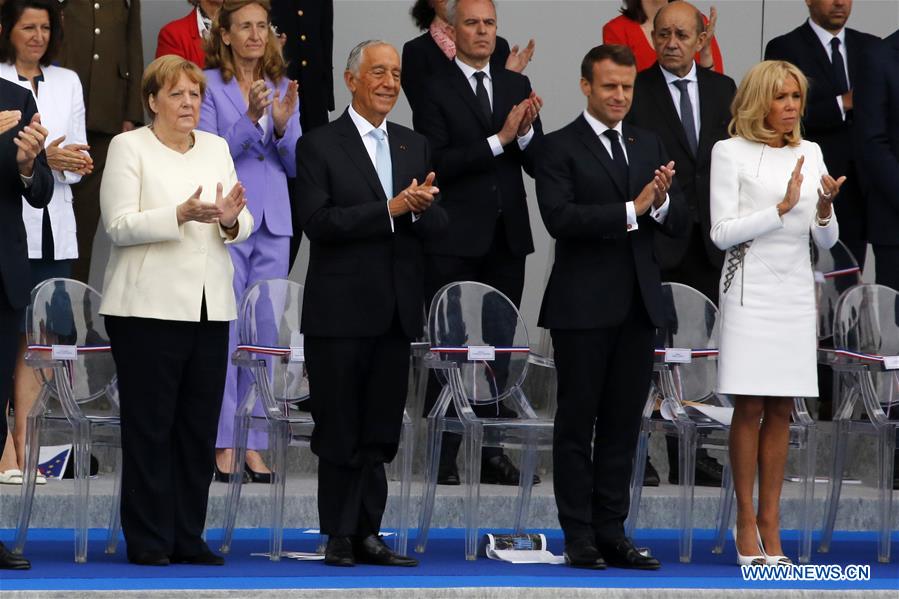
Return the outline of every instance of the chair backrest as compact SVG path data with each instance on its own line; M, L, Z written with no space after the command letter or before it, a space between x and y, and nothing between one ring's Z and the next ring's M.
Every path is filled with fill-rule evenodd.
M495 403L508 397L511 392L519 388L527 374L529 343L526 327L515 305L502 293L488 285L464 280L446 285L436 293L431 303L428 318L428 334L431 345L431 352L441 360L456 362L468 401L473 404ZM489 355L491 347L494 353L494 359L469 359L469 348L484 348ZM446 382L446 374L438 369L437 373L442 382Z
M676 348L692 350L693 356L692 361L688 363L675 363L683 400L700 401L710 398L713 394L717 379L718 310L712 301L694 288L678 283L663 283L662 288L663 305L666 319L666 326L657 329L656 338L656 350L660 353L665 349Z
M899 292L885 286L868 284L856 286L846 291L841 297L837 305L833 327L836 348L874 357L899 356ZM899 405L899 370L874 371L871 378L880 405Z
M36 373L52 396L61 401L61 396L69 392L74 403L64 409L72 408L79 415L94 417L113 417L119 415L115 391L115 366L110 349L104 319L98 312L102 296L88 285L71 279L54 278L42 282L31 291L31 302L26 311L26 340L29 347L27 356L29 365L36 367ZM57 380L56 376L64 376L63 380Z
M300 331L303 300L303 285L286 279L269 279L256 282L245 292L241 301L238 316L238 339L240 344L289 353L290 348L303 348L303 337ZM275 399L284 402L298 402L309 398L309 388L304 361L293 361L287 356L272 356L260 352L255 355L264 359L268 365L271 385Z
M811 241L812 267L815 279L815 288L817 311L817 334L819 340L832 337L834 317L837 304L841 294L848 289L861 283L861 270L856 259L846 245L839 241L830 249L822 249Z

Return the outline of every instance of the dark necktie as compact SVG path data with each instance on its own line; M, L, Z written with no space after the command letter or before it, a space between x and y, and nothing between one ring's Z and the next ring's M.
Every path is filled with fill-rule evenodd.
M483 112L489 122L492 121L492 109L488 93L484 84L484 78L486 77L486 73L478 71L473 74L476 80L476 96Z
M840 41L838 37L831 40L831 57L835 82L837 87L837 93L841 95L849 91L849 87L844 60L840 51Z
M616 176L622 188L627 190L628 170L628 164L619 140L619 133L613 129L608 129L602 133L610 140L613 162L617 171Z
M689 81L682 79L673 82L673 84L680 92L680 97L679 104L681 121L685 132L687 141L694 156L697 154L698 146L698 138L695 125L693 105L688 90Z

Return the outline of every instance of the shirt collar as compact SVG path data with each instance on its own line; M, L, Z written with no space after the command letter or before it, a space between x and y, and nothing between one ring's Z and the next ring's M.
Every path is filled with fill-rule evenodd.
M835 35L825 29L816 23L809 17L808 23L824 47L829 47L833 38L837 37L845 48L845 27L843 28Z
M466 79L471 79L475 73L479 70L461 61L457 56L454 60L457 65L462 71ZM482 70L481 68L479 72L485 73L487 79L492 80L489 61Z
M670 85L676 81L683 79L692 82L697 82L697 77L696 64L694 59L689 73L683 77L679 77L673 73L672 73L660 65L659 66L665 79L667 84Z
M204 16L198 4L196 9L196 13L198 28L199 33L201 38L206 38L209 33L211 29L212 21L208 16Z
M618 122L614 127L610 128L594 117L585 108L583 115L585 119L597 136L601 136L606 130L613 129L618 132L619 138L623 136L622 122Z
M376 128L382 130L386 136L388 134L386 124L388 120L384 119L379 127L376 127L366 119L363 117L350 105L348 109L349 115L361 137L363 138Z

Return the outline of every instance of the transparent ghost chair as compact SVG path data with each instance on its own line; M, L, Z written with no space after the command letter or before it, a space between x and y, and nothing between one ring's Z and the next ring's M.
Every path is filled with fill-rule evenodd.
M474 282L456 282L443 287L433 298L428 317L428 334L431 344L428 367L434 369L444 388L428 417L428 439L427 462L416 551L425 552L435 498L442 438L444 431L463 435L466 492L465 499L465 557L474 560L477 552L481 456L483 446L521 450L519 490L515 506L514 530L521 533L528 511L536 462L536 451L552 449L553 417L538 417L521 388L531 364L551 367L551 362L530 353L527 329L514 304L504 295L490 286ZM498 417L478 417L472 409L474 405L496 405ZM457 415L451 417L446 414L451 402Z
M298 404L308 400L309 394L302 335L300 331L303 296L303 285L284 279L258 281L246 291L238 309L238 347L231 361L239 367L248 369L253 375L253 383L238 407L235 417L232 472L240 472L245 459L249 429L262 430L268 433L272 481L270 487L270 534L269 553L271 561L279 561L282 554L284 506L287 476L287 447L292 446L309 447L314 425L311 413L297 409ZM396 545L397 551L404 553L407 545L412 452L411 419L404 415L403 436L398 457L401 461L401 493ZM240 477L232 477L227 500L222 553L230 552L242 487ZM261 414L253 412L257 402L261 404Z
M833 369L852 381L834 414L834 454L826 512L819 552L829 552L840 497L848 437L860 434L873 437L877 446L878 517L879 522L877 556L880 563L890 562L890 552L892 524L893 473L897 434L899 430L899 292L881 285L859 285L848 290L842 295L836 309L833 330L836 350L820 352L827 355ZM861 421L851 419L859 401L867 420Z
M27 364L34 369L42 384L40 393L27 419L24 482L22 486L14 551L21 554L26 543L33 502L40 447L48 438L71 444L74 470L74 510L75 562L87 562L88 520L91 448L95 446L110 446L116 448L113 497L105 552L115 553L120 525L119 513L121 476L119 405L114 365L103 317L98 314L102 295L82 282L66 279L49 279L34 288L26 314Z

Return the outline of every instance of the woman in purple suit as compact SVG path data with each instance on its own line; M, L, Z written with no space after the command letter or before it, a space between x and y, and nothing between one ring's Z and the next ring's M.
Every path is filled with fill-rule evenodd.
M247 205L254 218L255 228L248 242L230 247L234 270L234 290L238 303L247 288L262 279L287 277L289 271L288 254L292 231L287 179L295 176L295 146L301 134L297 83L287 79L280 45L270 26L270 0L226 0L213 25L206 51L207 91L203 102L199 128L226 138L240 180L246 188ZM266 448L266 436L251 430L248 442L248 450L243 472L231 473L234 415L251 382L249 376L229 365L216 445L216 481L228 482L232 475L242 476L245 481L270 482L270 472L258 450ZM230 339L232 351L237 343L236 323L232 322Z

